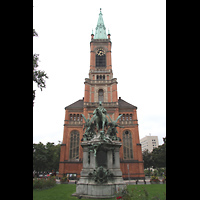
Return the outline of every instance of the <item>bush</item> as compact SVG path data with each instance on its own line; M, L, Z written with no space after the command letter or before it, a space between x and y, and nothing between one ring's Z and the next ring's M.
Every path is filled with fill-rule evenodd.
M63 176L60 180L61 183L63 183L67 181L68 183L69 181L69 179L64 173Z
M33 179L33 189L45 189L55 186L56 184L55 176L51 176L53 177L50 177L47 179L42 178L42 179L39 178Z
M142 186L143 192L142 190L138 190L137 187L135 187L130 190L130 188L128 191L127 187L121 190L118 190L118 193L116 195L116 199L130 200L134 199L143 200L148 200L149 196L149 194L145 188L143 187Z
M153 171L148 170L150 169L146 169L144 170L145 176L150 176L152 172Z

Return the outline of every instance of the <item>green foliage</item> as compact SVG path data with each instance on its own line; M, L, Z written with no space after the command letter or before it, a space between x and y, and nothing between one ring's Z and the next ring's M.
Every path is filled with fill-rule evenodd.
M166 194L166 185L164 184L160 185L161 184L157 185L128 185L124 190L120 190L118 194L117 192L115 199L132 200L132 199L137 200L152 200L156 199L158 200L162 200L166 199L165 192ZM120 198L121 197L123 198Z
M52 143L48 142L45 146L44 144L40 142L41 143L35 144L34 142L33 147L33 170L37 171L35 172L39 172L50 171L48 172L54 171L58 171L59 167L60 151L60 144L54 145L54 143Z
M48 179L41 178L37 178L33 179L33 189L45 189L55 186L56 184L55 176L51 176L53 177L49 177Z
M69 178L65 175L67 174L63 174L63 176L60 180L61 183L68 181L69 183Z
M41 91L43 90L41 89L46 87L44 78L48 78L47 74L43 71L40 70L36 70L37 66L38 68L39 54L34 54L33 57L33 80L41 90Z
M73 194L76 190L76 185L74 184L56 184L56 186L49 189L43 190L33 190L33 200L77 200L77 197L72 197L71 194Z
M46 167L47 159L46 154L46 150L45 145L42 145L44 144L40 142L39 144L33 144L33 170L37 171L37 172L41 171L45 171Z
M144 151L143 154L144 166L145 170L147 168L153 167L154 168L161 168L166 167L166 138L167 137L163 138L164 144L163 144L159 146L157 147L159 148L154 148L152 152L148 152L148 150Z
M148 150L148 149L144 151L143 154L144 168L146 168L144 169L149 168L153 166L153 162L152 155Z
M150 181L151 182L160 182L160 179L159 181L158 176L154 175L152 175Z
M118 199L123 198L123 200L130 200L134 199L135 200L135 199L148 200L148 198L149 194L147 190L143 187L142 190L138 190L138 188L136 187L132 187L132 188L128 190L127 187L126 188L118 192L120 193L117 193L117 197L116 198Z
M149 168L148 171L146 168L144 171L145 176L150 176L152 172Z
M34 28L33 30L33 36L38 36L38 34L35 30Z
M38 67L39 55L40 54L33 54L33 82L37 83L37 85L41 90L42 92L42 88L45 88L46 86L45 82L45 78L49 79L48 78L48 77L46 73L44 72L46 71L37 70L36 68ZM38 34L35 30L34 28L33 31L33 37L36 36L38 36ZM35 94L36 90L33 90L33 103L34 105Z
M152 153L153 163L153 167L156 168L166 167L166 138L167 137L163 138L164 144L163 144L159 146L158 147L158 148L153 149Z

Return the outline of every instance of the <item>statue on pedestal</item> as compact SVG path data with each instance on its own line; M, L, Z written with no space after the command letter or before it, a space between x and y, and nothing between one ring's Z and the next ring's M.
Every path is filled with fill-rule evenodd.
M81 176L79 180L76 185L76 193L73 194L73 196L89 198L113 198L115 194L119 188L123 189L126 185L122 178L122 173L120 169L119 149L122 145L118 136L117 138L117 127L123 127L116 124L122 115L118 116L116 120L112 121L111 117L107 114L107 110L103 107L101 102L99 102L99 106L94 110L92 119L88 119L82 114L85 121L83 130L85 130L82 141L81 145L83 149L83 168L81 172ZM110 118L110 122L108 121Z

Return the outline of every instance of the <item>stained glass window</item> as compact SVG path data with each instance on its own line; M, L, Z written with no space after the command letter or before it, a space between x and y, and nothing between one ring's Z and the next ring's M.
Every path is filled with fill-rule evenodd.
M127 160L133 160L133 154L132 141L132 137L131 132L126 130L126 131L123 132L123 149L124 159Z
M79 132L77 131L72 131L70 137L70 160L75 160L79 159Z

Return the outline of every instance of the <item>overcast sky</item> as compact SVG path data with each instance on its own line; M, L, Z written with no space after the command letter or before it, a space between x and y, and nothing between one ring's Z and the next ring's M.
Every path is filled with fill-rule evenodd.
M33 38L33 53L39 54L39 65L38 69L45 71L49 77L46 81L46 88L41 92L34 83L33 88L37 88L35 102L33 109L33 143L41 142L45 144L52 141L56 144L63 139L63 135L65 111L63 107L67 106L84 97L84 79L89 77L90 55L90 44L92 29L95 31L98 19L100 8L102 8L103 17L106 28L106 33L110 30L112 45L112 58L113 78L117 78L118 84L118 97L136 106L139 126L139 134L140 138L144 137L150 133L153 136L158 136L159 144L163 143L162 138L166 136L166 0L103 0L99 1L93 0L33 0L33 27L39 35Z

